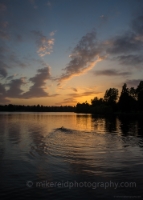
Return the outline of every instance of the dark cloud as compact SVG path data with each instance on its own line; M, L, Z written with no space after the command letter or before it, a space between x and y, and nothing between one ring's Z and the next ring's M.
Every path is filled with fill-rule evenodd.
M11 101L7 100L5 96L6 94L5 86L4 85L0 83L0 104L5 104L10 102Z
M23 94L23 98L27 98L42 97L47 97L48 95L48 93L44 91L46 85L46 81L50 79L51 78L50 71L49 67L45 67L43 68L38 70L38 73L33 77L28 80L30 81L34 84L30 87L29 91Z
M141 13L141 15L132 20L131 24L128 31L107 41L104 45L104 47L109 55L110 56L114 56L117 54L120 56L116 57L115 58L115 59L119 59L120 63L126 65L137 65L141 63L142 63L143 59L142 60L143 46L143 16Z
M1 68L0 66L0 77L4 77L3 78L7 76L7 70L5 68Z
M131 75L131 72L121 72L117 70L113 69L107 69L109 70L104 70L94 71L93 74L97 76L102 76L100 75L109 76L126 76Z
M5 95L6 91L4 85L0 83L0 94L3 95L1 94Z
M5 98L27 98L44 97L55 97L59 95L58 93L49 95L48 93L43 90L46 89L46 81L50 79L51 79L50 71L49 66L47 66L38 70L37 69L37 74L33 77L28 80L34 84L29 88L29 91L25 92L24 91L22 88L27 82L25 77L17 78L18 79L13 79L17 74L10 76L9 76L5 79L10 82L6 84L3 84L5 85L0 84L0 103L4 101L10 102ZM7 90L4 88L8 87L8 89Z
M25 84L25 79L23 76L22 78L16 79L11 80L9 84L8 83L9 88L6 93L6 96L9 97L16 98L20 98L23 92L23 90L21 88L22 85Z
M124 54L132 52L134 52L138 51L142 49L143 45L139 40L136 40L136 35L134 33L130 32L126 32L126 33L120 36L118 36L108 41L107 52L108 53L112 55L117 54Z
M141 15L139 16L132 21L131 26L133 31L137 34L143 34L143 15Z
M10 80L15 79L13 78L19 74L15 74L10 76L9 76L5 79Z
M7 75L7 71L8 67L4 62L0 61L0 77L1 77L5 78Z
M7 46L8 45L3 44L0 48L0 68L6 69L4 70L7 71L7 69L13 68L16 67L24 68L29 66L28 60L25 59L20 57L20 56Z
M88 33L84 36L81 39L77 45L73 50L72 54L70 55L71 59L66 68L62 69L66 72L64 73L63 73L59 79L59 82L72 78L72 77L77 75L82 74L91 69L95 65L96 61L102 60L101 59L99 55L101 51L97 43L95 30L94 32Z
M9 62L11 62L14 66L17 65L19 67L27 67L28 65L29 64L25 64L27 63L20 60L19 59L17 55L13 53L9 56Z
M123 56L119 56L118 58L121 64L128 65L133 65L131 66L141 64L143 63L143 59L142 55L121 55Z

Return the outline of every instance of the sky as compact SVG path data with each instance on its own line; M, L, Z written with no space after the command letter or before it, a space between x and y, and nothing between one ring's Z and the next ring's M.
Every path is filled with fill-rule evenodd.
M136 87L143 78L143 0L0 0L0 104L33 105L58 106L70 105L75 106L78 102L81 103L87 101L89 104L94 97L100 98L104 96L106 90L110 88L118 88L120 93L123 84L126 83L128 87Z

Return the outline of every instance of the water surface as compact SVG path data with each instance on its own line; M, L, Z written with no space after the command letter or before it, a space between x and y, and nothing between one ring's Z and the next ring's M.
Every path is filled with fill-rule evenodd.
M10 199L14 198L21 199L106 199L142 199L143 179L143 124L141 119L117 118L101 118L95 117L89 114L61 113L0 113L0 179L0 195L1 199Z

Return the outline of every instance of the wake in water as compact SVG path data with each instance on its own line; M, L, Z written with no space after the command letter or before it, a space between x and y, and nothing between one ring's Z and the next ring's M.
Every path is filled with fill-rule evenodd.
M55 131L59 131L67 133L72 133L76 130L69 129L62 126L62 127L54 129Z

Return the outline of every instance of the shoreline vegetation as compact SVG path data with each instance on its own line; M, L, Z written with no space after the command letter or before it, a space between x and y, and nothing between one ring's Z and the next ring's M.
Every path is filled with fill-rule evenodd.
M141 81L137 87L137 88L132 87L128 88L126 83L122 86L122 90L120 95L119 97L119 93L118 89L114 88L109 88L111 89L106 90L103 98L93 97L95 98L91 99L91 103L90 105L87 101L82 103L77 103L77 105L75 106L49 106L35 105L31 106L27 105L11 105L13 104L5 105L0 105L0 112L52 112L66 112L87 113L91 113L91 114L104 116L109 115L119 115L117 116L123 115L127 116L128 115L138 116L143 115L143 81Z

